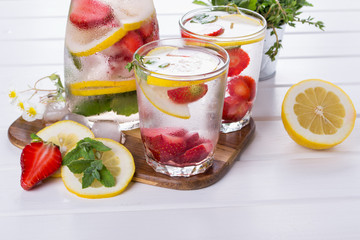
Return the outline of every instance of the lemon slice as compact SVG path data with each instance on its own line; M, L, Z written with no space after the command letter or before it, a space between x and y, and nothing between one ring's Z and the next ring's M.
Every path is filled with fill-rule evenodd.
M356 115L356 111L352 102L348 95L341 89L337 86L327 81L315 79L311 79L300 82L289 89L283 101L281 117L285 128L292 139L297 143L303 146L314 149L325 149L330 148L344 141L350 134L354 127Z
M190 118L190 114L188 104L179 104L172 102L169 98L167 94L168 88L149 85L145 83L143 82L145 81L139 81L139 85L144 95L149 101L149 102L159 110L164 113L175 117L184 119L188 119Z
M136 89L136 84L135 79L129 79L131 80L115 81L102 81L98 80L90 81L85 81L73 83L69 85L69 88L72 95L81 96L92 96L97 95L112 94L128 92L137 90Z
M133 157L126 147L115 141L110 139L100 138L96 138L94 139L100 141L112 150L103 153L101 157L102 162L115 178L116 182L114 187L106 187L101 184L98 180L94 180L91 186L83 189L81 181L83 174L75 174L71 172L67 166L62 166L61 171L62 179L66 188L71 192L75 194L80 197L89 198L103 198L116 196L124 190L130 182L135 172L135 166Z
M49 126L44 128L37 133L36 134L45 141L54 143L59 146L63 157L67 151L75 146L78 141L82 139L87 137L94 138L94 135L90 129L85 126L78 123L74 121L68 120L64 120L55 123ZM60 177L60 169L51 176L56 177Z

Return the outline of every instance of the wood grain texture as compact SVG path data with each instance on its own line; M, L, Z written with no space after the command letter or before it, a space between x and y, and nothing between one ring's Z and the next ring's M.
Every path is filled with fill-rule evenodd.
M204 173L186 178L184 177L171 177L154 171L145 161L144 150L140 136L139 129L125 132L126 136L126 140L125 145L133 155L135 161L136 169L133 181L140 182L145 184L168 188L182 190L190 190L203 188L212 185L221 179L230 169L237 157L246 146L255 131L255 122L251 119L250 123L240 131L226 134L221 133L218 143L215 150L214 161L213 166L211 167ZM20 117L8 128L8 137L11 143L17 147L22 148L31 141L30 134L38 132L41 129L45 127L45 123L43 121L39 120L32 122L26 122Z

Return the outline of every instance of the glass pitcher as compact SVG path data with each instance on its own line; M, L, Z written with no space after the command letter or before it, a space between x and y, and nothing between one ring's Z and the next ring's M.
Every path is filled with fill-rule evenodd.
M71 112L85 116L92 123L99 121L116 121L119 125L121 130L130 130L139 126L135 79L134 73L128 71L125 67L132 59L134 53L140 46L151 41L159 39L159 32L155 9L152 0L71 0L66 30L65 43L65 56L64 60L66 95L66 101Z

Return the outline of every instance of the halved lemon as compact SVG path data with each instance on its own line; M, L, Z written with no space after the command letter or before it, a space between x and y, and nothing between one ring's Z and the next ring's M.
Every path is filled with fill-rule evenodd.
M116 182L114 187L106 187L102 185L99 181L95 179L91 186L87 188L82 189L82 178L83 174L75 174L71 172L67 166L61 166L61 173L62 179L66 188L71 192L75 194L80 197L89 198L103 198L116 196L126 189L127 186L130 182L135 172L135 166L133 157L131 153L122 145L114 140L102 138L96 138L94 139L100 141L112 150L105 152L104 151L101 157L102 162L115 178Z
M354 127L356 116L356 112L353 103L347 94L337 86L327 81L316 79L308 79L300 82L291 87L287 92L283 102L281 115L284 126L291 138L297 143L303 146L314 149L325 149L330 148L344 141L350 134Z
M137 90L136 89L136 84L135 79L129 79L131 80L115 81L101 81L97 80L91 81L85 81L73 83L69 85L69 88L72 95L81 96L90 96L108 94L112 94L128 92Z
M94 135L90 129L85 126L78 123L74 121L68 120L63 120L55 123L49 126L44 128L37 133L36 134L45 141L54 143L59 146L63 157L67 151L75 146L78 141L82 139L87 137L94 138ZM51 176L56 177L61 177L60 170L58 170Z

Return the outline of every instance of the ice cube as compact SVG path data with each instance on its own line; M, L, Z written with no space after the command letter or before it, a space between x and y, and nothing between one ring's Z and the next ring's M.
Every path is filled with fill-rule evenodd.
M56 102L51 102L47 104L43 117L44 121L47 123L53 123L60 120L66 115L69 113L69 110L66 105L65 102L61 101L54 101Z
M113 139L113 140L118 142L122 142L122 135L123 135L120 129L119 124L117 121L105 120L99 120L94 123L92 127L92 131L97 138L108 138Z
M69 113L63 117L62 120L71 120L79 123L89 128L90 128L90 126L89 122L86 117L83 116L78 114L73 113Z

